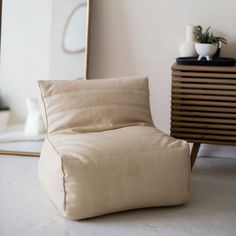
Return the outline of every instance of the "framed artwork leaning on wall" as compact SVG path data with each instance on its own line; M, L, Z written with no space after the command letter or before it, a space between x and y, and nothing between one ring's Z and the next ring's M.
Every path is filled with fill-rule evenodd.
M22 2L19 10L19 1L10 1L4 0L2 8L3 16L1 21L2 25L1 34L1 66L0 89L0 99L3 106L10 108L10 115L6 126L0 125L0 154L8 155L39 156L45 135L45 129L39 107L38 99L40 95L37 82L39 80L63 80L86 79L88 78L89 35L90 25L89 21L90 17L90 0L49 0L42 3L35 1L34 4L27 4L27 1Z

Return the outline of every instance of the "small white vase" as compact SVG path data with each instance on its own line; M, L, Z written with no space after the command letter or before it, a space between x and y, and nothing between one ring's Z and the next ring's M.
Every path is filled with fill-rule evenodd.
M186 41L185 41L180 45L179 52L181 57L196 57L197 55L197 53L195 49L194 34L193 35L194 30L194 26L192 25L187 25L186 30Z
M198 60L200 60L205 57L207 60L208 61L212 60L212 56L216 53L218 46L218 44L217 43L213 44L199 43L195 43L195 48L198 54L199 55Z
M30 137L45 133L45 128L44 124L39 107L38 100L35 98L30 98L30 97L26 99L27 111L27 117L26 119L24 132L26 136L30 136Z

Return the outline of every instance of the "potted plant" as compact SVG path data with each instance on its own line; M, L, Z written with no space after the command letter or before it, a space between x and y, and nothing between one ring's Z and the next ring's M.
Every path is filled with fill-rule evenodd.
M194 34L196 42L195 44L195 48L198 54L199 55L198 60L200 60L204 57L209 61L210 59L211 61L213 54L214 56L218 48L221 48L221 43L227 44L227 40L224 38L219 36L215 36L210 30L211 27L208 27L203 33L203 29L199 24L195 29Z

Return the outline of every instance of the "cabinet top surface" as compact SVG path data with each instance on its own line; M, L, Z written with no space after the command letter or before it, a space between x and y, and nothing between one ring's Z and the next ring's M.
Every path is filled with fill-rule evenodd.
M236 66L229 66L231 67L223 66L201 66L185 65L179 65L175 63L176 64L173 64L171 68L172 70L176 70L193 71L204 71L221 72L229 72L236 73Z

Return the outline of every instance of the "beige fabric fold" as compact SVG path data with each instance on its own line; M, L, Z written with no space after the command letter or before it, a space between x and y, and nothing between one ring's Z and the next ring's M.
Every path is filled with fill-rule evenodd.
M125 210L148 207L184 204L189 198L189 186L190 172L189 149L188 144L184 141L175 139L165 134L153 126L149 105L148 78L119 78L83 81L39 81L48 132L40 158L39 173L39 180L62 215L71 219L82 219Z

